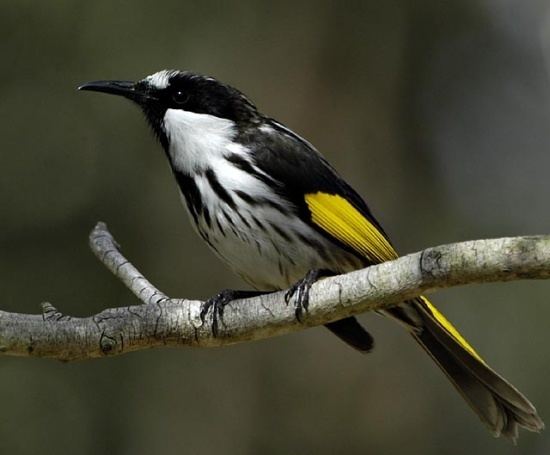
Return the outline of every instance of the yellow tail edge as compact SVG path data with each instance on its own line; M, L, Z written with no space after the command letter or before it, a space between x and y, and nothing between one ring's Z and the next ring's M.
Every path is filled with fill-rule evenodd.
M438 324L442 326L449 335L464 349L476 359L485 365L487 364L470 344L460 333L446 317L424 296L420 296L419 299L422 302Z

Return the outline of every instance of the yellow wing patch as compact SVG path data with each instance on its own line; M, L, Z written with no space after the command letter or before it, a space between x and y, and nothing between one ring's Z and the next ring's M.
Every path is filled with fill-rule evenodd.
M305 195L305 201L311 213L311 217L313 222L335 238L364 256L374 262L382 262L395 259L399 256L384 235L364 216L344 198L338 195L318 192ZM485 363L479 355L457 330L427 298L420 297L422 302L433 317L460 346L480 362Z
M453 325L450 321L446 319L443 315L426 297L420 296L419 298L425 305L433 317L452 337L459 345L475 358L482 363L485 364L485 362L469 343L465 339Z
M317 192L305 195L305 201L311 213L312 221L341 242L349 246L362 255L374 262L381 262L396 259L398 255L384 235L363 215L344 198L338 195Z

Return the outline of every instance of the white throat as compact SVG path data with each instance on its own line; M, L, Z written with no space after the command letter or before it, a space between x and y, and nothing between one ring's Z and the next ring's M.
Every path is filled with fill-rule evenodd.
M169 143L169 153L173 166L179 171L198 171L211 167L213 163L228 153L235 133L235 125L233 121L206 114L201 114L175 109L168 109L164 117L164 127Z

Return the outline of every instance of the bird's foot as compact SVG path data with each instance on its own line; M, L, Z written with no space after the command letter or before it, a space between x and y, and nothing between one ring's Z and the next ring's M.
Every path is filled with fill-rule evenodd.
M294 301L295 313L296 319L300 322L302 322L303 313L308 311L309 301L309 293L312 285L321 278L333 275L333 273L327 270L321 269L312 269L303 278L290 287L285 296L285 302L288 304L293 297L295 297Z
M223 315L225 306L234 300L253 297L264 293L262 292L225 289L209 299L202 304L200 314L200 318L203 324L205 323L207 315L211 308L213 309L212 320L212 332L215 338L219 333L219 323L223 323Z

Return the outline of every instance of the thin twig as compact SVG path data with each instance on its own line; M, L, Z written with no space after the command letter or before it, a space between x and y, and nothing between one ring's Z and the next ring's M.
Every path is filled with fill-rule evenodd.
M0 312L0 352L6 355L46 357L67 361L95 358L159 346L217 346L264 338L299 330L368 311L382 309L424 293L464 284L531 279L545 279L550 277L550 236L534 236L472 241L435 247L362 270L325 279L312 286L309 307L301 322L296 321L293 306L285 304L283 291L276 293L233 302L226 306L217 338L212 335L212 313L202 323L200 316L202 301L169 298L155 287L123 256L104 223L98 223L90 235L90 245L96 255L144 304L127 307L107 309L89 318L74 318L62 314L50 304L43 304L43 314L37 315Z

